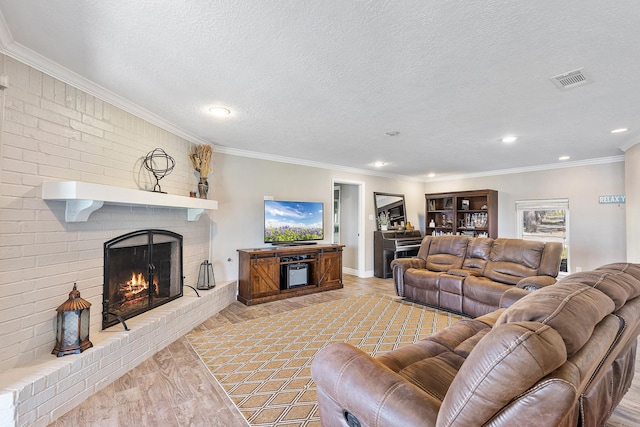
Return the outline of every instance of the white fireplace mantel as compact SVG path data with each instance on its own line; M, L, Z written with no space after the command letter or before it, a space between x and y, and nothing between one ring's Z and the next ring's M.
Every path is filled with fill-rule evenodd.
M102 207L104 203L120 205L137 205L172 208L186 208L188 221L197 221L202 213L206 210L216 210L218 205L217 201L138 190L76 181L54 181L42 183L42 200L57 200L66 202L65 221L70 222L86 222L91 214Z

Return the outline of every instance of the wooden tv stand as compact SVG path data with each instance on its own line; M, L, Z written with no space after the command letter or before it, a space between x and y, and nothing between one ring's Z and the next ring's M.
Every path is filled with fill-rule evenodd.
M342 253L344 245L319 245L281 246L238 250L239 258L238 301L248 305L252 305L301 295L342 288Z

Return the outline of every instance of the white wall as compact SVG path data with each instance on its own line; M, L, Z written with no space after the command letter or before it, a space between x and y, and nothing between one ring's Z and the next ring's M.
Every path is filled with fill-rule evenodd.
M621 194L625 193L624 162L619 162L459 180L424 183L357 174L347 172L216 153L215 158L213 197L219 201L213 240L214 261L224 281L237 278L237 248L262 246L262 203L264 195L297 200L320 200L330 207L332 202L332 178L365 182L365 244L366 272L371 273L373 265L373 234L375 222L367 218L374 213L373 192L399 193L405 195L409 222L424 232L425 193L482 189L488 188L499 190L499 236L516 237L515 201L529 199L568 198L570 206L570 252L572 270L579 266L584 270L595 268L606 263L626 260L625 205L602 205L597 202L600 195ZM325 209L325 234L330 242L331 210Z
M372 275L373 265L373 232L375 228L375 221L369 219L369 214L374 215L373 192L405 193L409 221L414 224L421 224L420 215L424 216L424 184L420 182L357 174L349 172L299 165L219 153L214 153L213 176L210 180L212 198L218 200L219 208L216 212L213 234L213 261L218 275L224 280L233 280L238 276L237 249L263 246L263 200L265 195L290 200L308 200L325 202L325 235L327 243L332 241L331 217L333 198L333 180L350 182L355 181L364 183L365 205L365 269L368 275Z
M609 262L626 261L625 204L599 204L599 196L604 195L625 194L624 162L602 164L524 173L500 175L461 180L427 183L424 191L428 193L482 189L493 189L499 191L499 237L516 237L516 221L515 202L519 200L565 198L569 198L570 224L570 261L572 272L579 266L584 270L592 269Z
M640 166L640 143L635 144L625 152L625 176L627 207L626 228L627 226L627 260L630 262L640 263Z
M343 251L343 267L357 272L358 266L358 260L357 256L358 248L358 196L359 194L357 185L347 184L341 184L341 196L340 243L346 246Z

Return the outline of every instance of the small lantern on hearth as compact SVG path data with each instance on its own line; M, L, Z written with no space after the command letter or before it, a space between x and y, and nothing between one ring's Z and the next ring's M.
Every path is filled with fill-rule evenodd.
M199 273L197 283L197 289L206 290L214 288L216 284L212 264L207 260L200 264Z
M69 354L78 354L94 345L89 340L89 329L90 309L91 303L81 298L75 282L68 300L57 308L56 343L52 353L59 357Z

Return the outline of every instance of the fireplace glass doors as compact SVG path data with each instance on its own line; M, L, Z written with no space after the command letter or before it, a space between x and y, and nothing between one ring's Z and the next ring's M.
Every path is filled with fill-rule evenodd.
M182 236L165 230L140 230L112 239L104 244L104 273L103 316L102 329L147 311L182 296L183 292Z

